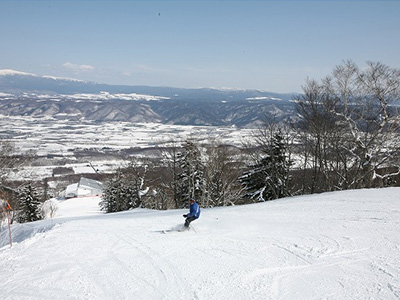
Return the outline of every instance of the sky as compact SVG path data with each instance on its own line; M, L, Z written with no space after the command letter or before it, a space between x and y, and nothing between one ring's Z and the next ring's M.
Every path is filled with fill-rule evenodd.
M188 0L182 1L62 0L45 1L33 0L0 0L0 69L10 69L42 75L73 78L101 83L132 85L167 86L187 88L211 87L216 88L255 89L277 92L301 92L307 78L319 80L332 72L333 68L347 60L352 60L361 67L365 67L367 61L380 62L394 68L400 68L400 1L339 1L335 0L293 1L278 1Z

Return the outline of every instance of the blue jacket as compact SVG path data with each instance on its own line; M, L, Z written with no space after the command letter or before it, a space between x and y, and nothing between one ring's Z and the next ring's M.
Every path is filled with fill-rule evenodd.
M190 211L188 215L187 213L187 217L192 217L193 215L196 219L199 218L200 214L200 209L199 205L195 202L194 203L190 205Z

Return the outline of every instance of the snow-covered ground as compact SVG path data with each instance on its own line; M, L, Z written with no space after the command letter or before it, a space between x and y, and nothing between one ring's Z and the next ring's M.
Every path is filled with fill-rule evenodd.
M71 199L61 203L56 217L50 220L13 225L14 245L9 247L7 227L0 234L0 299L172 299L286 299L291 300L308 299L352 299L400 299L400 188L388 188L339 192L289 198L265 203L233 207L203 209L201 217L193 223L194 229L184 232L160 233L165 229L173 228L182 223L184 210L155 211L140 209L122 213L108 214L99 213L98 198Z
M207 141L214 139L226 144L241 146L244 139L250 137L255 129L231 127L175 125L156 123L142 123L122 122L100 123L88 120L59 120L51 117L45 118L39 118L23 116L5 116L0 113L0 137L12 141L19 150L23 152L33 149L40 155L60 155L68 157L74 155L74 150L81 149L89 149L107 152L111 150L127 149L131 147L144 148L169 144L173 141L177 142L195 137L198 142Z

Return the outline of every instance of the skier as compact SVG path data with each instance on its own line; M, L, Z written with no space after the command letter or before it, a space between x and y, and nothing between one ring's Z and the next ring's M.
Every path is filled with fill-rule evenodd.
M183 217L186 218L184 226L186 228L188 228L191 222L199 218L200 214L200 208L198 204L199 203L196 203L194 199L190 199L190 209L189 214L184 214Z

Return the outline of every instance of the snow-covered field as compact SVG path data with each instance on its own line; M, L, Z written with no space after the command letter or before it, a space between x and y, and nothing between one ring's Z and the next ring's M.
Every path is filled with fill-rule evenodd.
M244 137L249 137L255 129L241 129L234 127L196 126L174 125L155 123L141 123L121 122L99 123L88 120L61 120L50 118L41 118L10 116L4 116L0 114L0 137L11 141L23 152L34 148L38 155L55 155L72 156L75 149L93 149L101 151L106 151L124 149L132 147L141 148L158 146L173 141L178 142L194 136L198 142L206 141L212 138L227 144L236 145L241 145Z
M73 199L62 202L54 219L13 226L14 244L9 247L7 227L0 234L0 299L172 299L285 299L292 300L333 299L337 300L372 299L400 299L400 188L388 188L339 192L297 197L244 206L204 209L199 220L193 222L194 229L187 232L174 232L163 234L160 230L173 228L182 223L184 210L154 211L142 209L106 215L98 211L98 198Z
M241 146L243 141L250 137L254 129L230 127L172 125L156 123L139 123L121 122L99 123L88 120L61 120L50 118L41 118L13 116L4 116L0 114L0 139L11 141L19 152L24 153L29 150L35 150L38 155L48 158L25 168L15 168L9 175L8 180L32 180L32 178L40 179L52 176L53 171L57 166L70 167L74 170L75 174L88 173L96 173L87 163L92 163L101 172L110 173L125 163L125 159L109 158L121 150L133 148L140 149L150 149L154 147L171 145L171 141L179 143L189 138L195 138L198 143L207 142L213 139L226 144L237 146ZM93 150L93 157L88 153L79 158L75 157L77 151ZM95 153L102 154L106 156L97 157ZM67 158L69 163L64 163Z

